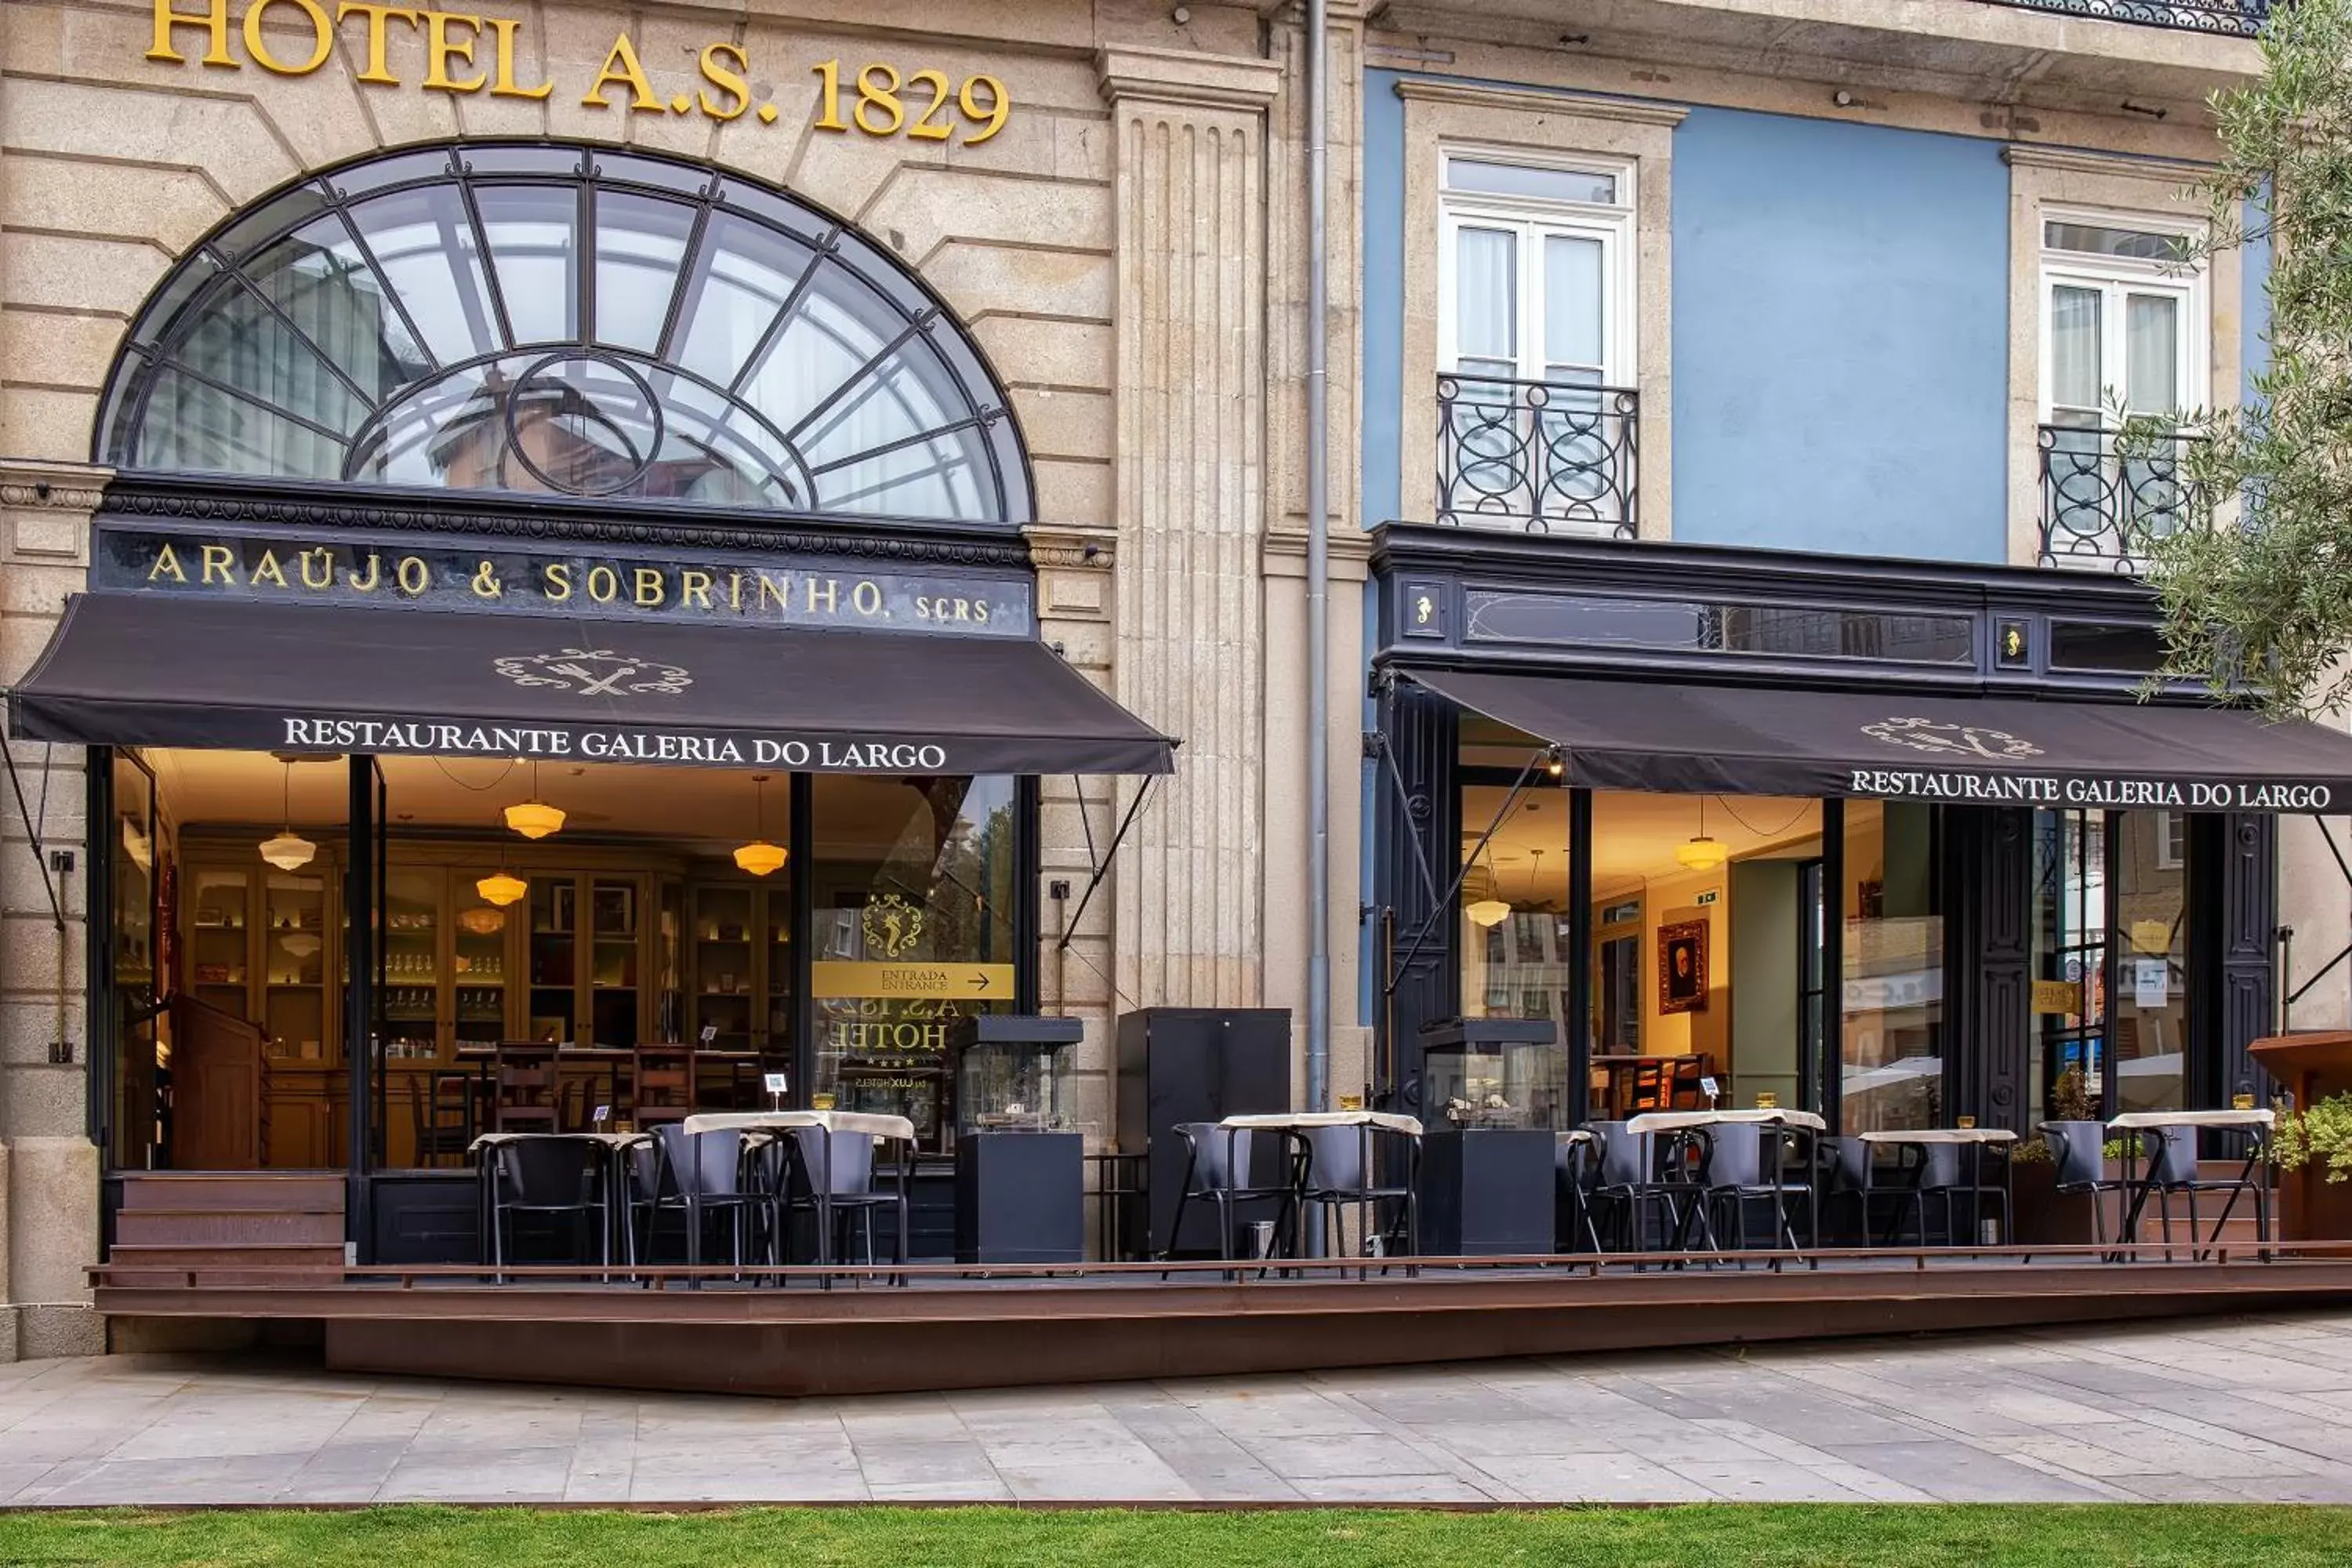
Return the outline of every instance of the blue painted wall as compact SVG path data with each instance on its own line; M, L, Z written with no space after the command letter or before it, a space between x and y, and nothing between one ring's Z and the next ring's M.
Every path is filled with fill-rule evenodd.
M1674 535L1681 540L1902 557L1998 562L2005 558L2009 175L1998 142L1734 110L1695 109L1675 133L1673 174Z
M1366 71L1363 196L1363 320L1361 435L1364 472L1361 505L1365 527L1401 519L1399 515L1404 248L1404 105L1394 90L1401 73L1385 70Z

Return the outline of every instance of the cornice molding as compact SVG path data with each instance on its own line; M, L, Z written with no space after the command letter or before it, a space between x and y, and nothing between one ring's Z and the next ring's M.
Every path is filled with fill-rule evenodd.
M1372 558L1375 542L1373 536L1360 531L1341 527L1332 530L1328 542L1330 559L1342 563L1368 563ZM1266 558L1295 558L1303 560L1307 552L1308 534L1301 530L1277 529L1269 531L1265 537L1263 548Z
M1423 77L1409 77L1394 83L1396 96L1407 100L1506 110L1518 113L1569 114L1582 118L1671 128L1678 125L1687 117L1687 108L1590 95L1498 87Z
M2210 174L2214 165L2189 161L2103 153L2075 149L2012 142L2002 149L2000 155L2005 164L2109 177L2123 177L2176 185L2196 183Z
M91 465L0 458L0 506L19 510L50 510L89 514L101 504L112 469Z
M1279 62L1191 51L1113 46L1099 49L1095 57L1102 97L1108 102L1148 101L1192 108L1218 108L1262 113L1279 90L1285 72Z
M1028 543L1030 561L1038 567L1080 568L1108 573L1115 564L1118 531L1115 528L1076 525L1041 524L1025 527L1023 531Z

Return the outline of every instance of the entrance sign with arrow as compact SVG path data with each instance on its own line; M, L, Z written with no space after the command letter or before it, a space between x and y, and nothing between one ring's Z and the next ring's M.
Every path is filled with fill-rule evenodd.
M1014 966L1011 963L829 961L813 963L812 993L816 998L932 998L975 1001L1011 1000L1015 994Z

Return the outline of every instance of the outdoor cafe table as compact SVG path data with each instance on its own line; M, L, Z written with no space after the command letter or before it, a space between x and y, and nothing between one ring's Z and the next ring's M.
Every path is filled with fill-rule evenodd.
M605 1145L610 1163L606 1174L606 1224L608 1243L615 1226L625 1218L625 1160L628 1148L651 1136L645 1132L581 1131L577 1132L490 1132L478 1135L468 1146L468 1153L477 1156L478 1201L480 1233L487 1252L497 1220L494 1150L499 1145L535 1140L589 1141Z
M1976 1202L1982 1191L1982 1150L1988 1146L2014 1144L2018 1135L2009 1129L1995 1127L1874 1130L1856 1134L1857 1141L1871 1146L1911 1146L1924 1149L1932 1145L1958 1145L1972 1148L1976 1152L1975 1181L1968 1187L1971 1199L1971 1230L1976 1229ZM2013 1165L2004 1160L2002 1225L2006 1233L2015 1227ZM1915 1181L1925 1177L1925 1163L1914 1175ZM1867 1241L1867 1209L1863 1225ZM2014 1238L2005 1234L2004 1244ZM1949 1238L1957 1245L1958 1237ZM1924 1233L1924 1214L1920 1222Z
M2149 1161L2144 1175L2140 1170L2141 1131L2179 1128L2234 1130L2253 1134L2241 1180L2251 1180L2263 1154L2263 1137L2275 1123L2274 1113L2267 1109L2191 1110L2155 1110L2123 1113L2107 1121L2108 1134L2135 1134L2126 1147L2126 1188L2132 1193L2122 1228L2122 1240L2137 1241L2137 1228L2149 1194L2156 1189L2157 1162ZM2217 1240L2237 1197L2233 1191L2230 1205L2216 1220L2211 1240ZM2198 1242L2192 1223L2191 1243Z
M1339 1110L1324 1112L1290 1112L1243 1114L1223 1118L1217 1125L1230 1140L1234 1133L1258 1131L1272 1131L1295 1143L1303 1144L1307 1132L1320 1128L1363 1127L1419 1139L1424 1131L1418 1119L1400 1113L1366 1110ZM1300 1194L1309 1175L1304 1161L1293 1161L1290 1171L1294 1204L1303 1204Z
M762 1111L700 1113L689 1116L679 1124L685 1136L730 1131L767 1134L801 1129L824 1129L826 1132L826 1160L830 1162L831 1135L838 1133L862 1134L878 1140L892 1140L910 1146L917 1136L911 1119L895 1114L837 1110L777 1110ZM832 1194L829 1174L823 1190L816 1194L816 1261L821 1268L831 1263ZM907 1252L907 1211L903 1188L898 1209L900 1230L898 1256L903 1262Z
M1705 1130L1709 1126L1758 1125L1772 1128L1776 1136L1784 1136L1789 1130L1800 1129L1818 1134L1827 1131L1827 1123L1817 1114L1801 1110L1759 1108L1747 1110L1717 1109L1701 1110L1649 1112L1630 1118L1624 1125L1628 1132L1637 1136Z

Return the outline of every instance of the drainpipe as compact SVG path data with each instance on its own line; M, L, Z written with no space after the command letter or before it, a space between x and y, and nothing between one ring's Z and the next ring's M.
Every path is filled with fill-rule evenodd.
M1307 1107L1318 1111L1329 1110L1330 966L1329 963L1328 602L1328 357L1327 191L1328 171L1328 19L1326 0L1307 0L1307 159L1309 226L1307 342L1307 717L1309 939L1307 963Z

